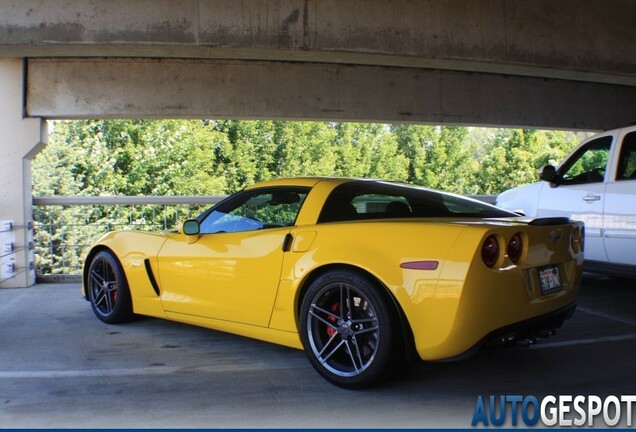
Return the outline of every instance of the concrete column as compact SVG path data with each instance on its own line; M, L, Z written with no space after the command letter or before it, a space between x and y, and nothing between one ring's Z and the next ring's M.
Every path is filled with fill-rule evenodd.
M46 144L48 137L46 121L34 118L30 119L23 118L23 95L25 71L25 64L22 59L10 58L0 58L0 220L12 220L15 237L14 253L9 255L5 252L1 254L5 260L11 259L14 272L6 272L0 280L0 288L8 288L29 287L35 283L34 260L33 250L28 245L33 240L32 217L32 193L31 160Z

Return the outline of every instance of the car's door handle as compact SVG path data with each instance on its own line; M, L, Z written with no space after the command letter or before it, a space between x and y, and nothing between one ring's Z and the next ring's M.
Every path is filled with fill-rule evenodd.
M293 241L293 236L289 233L285 235L282 245L282 250L283 252L287 252L291 250L292 245Z
M589 203L602 200L600 195L593 194L589 194L585 196L581 199Z

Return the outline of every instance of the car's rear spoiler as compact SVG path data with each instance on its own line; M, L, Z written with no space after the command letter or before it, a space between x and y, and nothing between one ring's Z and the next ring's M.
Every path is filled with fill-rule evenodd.
M545 226L562 225L570 223L572 221L566 217L547 217L545 218L538 218L534 219L528 223L528 225L537 226Z

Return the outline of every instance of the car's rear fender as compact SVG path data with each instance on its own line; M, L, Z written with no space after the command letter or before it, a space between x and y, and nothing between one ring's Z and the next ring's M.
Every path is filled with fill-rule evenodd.
M572 250L571 235L577 226L579 230L584 226L580 223L571 223L555 226L504 226L484 232L469 230L462 232L457 242L464 242L467 236L478 236L484 239L495 234L503 249L511 237L518 232L523 233L524 251L519 262L515 264L504 254L492 268L486 267L478 248L468 267L464 281L445 273L441 277L445 282L438 286L428 322L420 331L414 329L419 355L426 360L437 360L457 356L468 350L487 335L501 328L545 315L574 304L581 282L582 252ZM542 296L539 284L538 270L548 264L558 265L563 289ZM453 255L458 248L454 248L448 258L448 263L459 262ZM553 244L553 240L557 235L561 238Z
M290 253L285 256L278 294L270 326L281 330L294 331L298 329L297 313L304 291L314 278L335 266L348 266L373 278L390 294L391 298L400 308L400 312L412 324L421 322L425 317L428 301L434 292L439 275L452 241L463 228L459 225L439 223L404 222L376 222L329 224L315 227L316 234L312 244L301 253ZM438 268L428 271L406 270L400 267L405 261L427 259L440 263ZM468 254L466 260L473 256Z

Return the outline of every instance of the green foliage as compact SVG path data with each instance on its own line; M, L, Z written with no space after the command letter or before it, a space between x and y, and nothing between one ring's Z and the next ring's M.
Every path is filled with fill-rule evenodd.
M476 193L477 189L474 180L478 165L474 158L475 146L466 142L466 138L469 132L468 128L462 127L438 127L414 125L393 125L392 130L397 138L401 152L408 158L409 164L407 182L456 193Z
M555 165L562 160L565 156L579 142L575 134L556 131L544 131L513 129L498 129L492 139L483 144L481 162L476 181L479 193L488 194L497 194L516 186L537 181L539 168L548 164Z
M498 193L505 189L537 180L537 169L546 164L556 164L576 145L580 137L569 132L510 129L480 129L450 126L398 125L318 122L175 120L84 120L54 122L49 146L34 161L34 195L207 195L232 193L254 183L272 178L315 175L332 176L374 177L411 183L458 193Z
M572 133L553 131L486 129L448 126L398 125L320 122L177 120L81 120L52 122L49 146L35 158L33 165L34 196L110 195L211 195L232 193L257 182L274 178L301 176L337 176L370 177L411 183L457 193L496 194L506 189L537 180L537 169L546 164L557 164L580 139ZM115 229L122 220L141 228L154 229L155 207L121 207L115 209L95 207L81 214L78 208L36 208L35 220L41 222L36 241L40 272L68 272L79 265L78 252L95 239L97 232L91 227L100 223ZM164 217L172 224L186 216L171 208Z
M43 160L56 159L65 176L69 169L74 182L82 195L174 195L191 194L202 195L224 193L226 186L224 173L217 171L216 148L225 146L226 136L206 126L199 121L164 120L160 121L88 120L55 122L49 145L36 159L33 171L47 169ZM35 195L46 194L47 182L36 181ZM71 160L59 158L68 155Z

